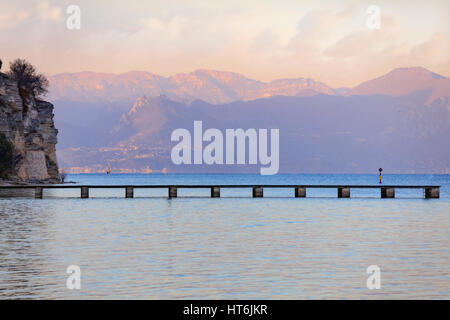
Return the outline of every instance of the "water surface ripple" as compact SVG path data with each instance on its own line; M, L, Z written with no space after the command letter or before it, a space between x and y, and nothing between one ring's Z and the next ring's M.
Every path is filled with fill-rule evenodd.
M308 190L308 199L294 199L292 190L265 190L266 199L241 198L251 195L251 190L222 190L223 199L209 199L209 190L192 190L178 191L182 198L166 199L167 190L135 190L135 199L124 199L124 190L91 190L91 199L79 199L79 190L46 190L42 200L35 200L31 191L16 191L15 197L8 191L0 193L0 298L97 299L117 298L134 299L321 299L347 298L378 299L450 298L449 247L450 175L394 175L385 177L385 183L400 184L441 184L441 199L422 200L422 190L398 191L395 199L379 199L378 190L352 190L352 199L336 199L336 190ZM99 175L69 175L68 180L89 184L169 184L260 183L313 184L375 184L377 175L279 175L271 178L254 175L115 175L107 177ZM366 267L377 264L381 269L381 290L368 290L366 286ZM67 290L66 285L68 265L80 265L82 290Z

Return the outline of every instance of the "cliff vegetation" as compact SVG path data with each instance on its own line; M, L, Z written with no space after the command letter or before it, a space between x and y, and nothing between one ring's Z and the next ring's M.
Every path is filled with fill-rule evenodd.
M17 59L10 64L10 70L5 73L0 73L0 179L21 182L58 182L59 178L57 161L56 156L57 130L54 125L53 105L41 98L47 92L48 82L45 76L36 72L34 66L22 59Z

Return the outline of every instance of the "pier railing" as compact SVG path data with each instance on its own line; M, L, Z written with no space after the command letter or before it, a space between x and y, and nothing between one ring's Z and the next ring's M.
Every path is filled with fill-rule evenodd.
M221 188L252 188L252 197L257 198L263 197L264 192L264 188L288 188L293 189L295 198L302 198L306 197L307 189L337 189L337 198L350 198L350 189L380 189L380 198L395 198L395 189L423 189L425 198L440 198L440 186L430 185L10 185L8 186L0 186L0 190L5 189L35 189L35 199L43 199L43 189L80 189L80 194L81 198L89 198L89 189L123 189L125 192L125 198L134 198L134 189L168 189L168 198L176 198L178 189L210 189L212 198L219 198Z

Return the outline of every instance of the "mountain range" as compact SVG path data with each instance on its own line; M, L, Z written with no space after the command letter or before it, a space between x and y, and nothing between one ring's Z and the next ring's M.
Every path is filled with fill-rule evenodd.
M187 74L179 74L169 77L165 77L147 72L135 71L122 74L112 74L85 72L70 74L59 74L51 77L51 99L55 100L64 99L71 99L75 101L93 101L112 102L130 99L135 99L143 95L154 96L165 95L176 101L188 103L199 99L214 104L226 103L239 100L246 101L278 95L295 96L307 96L321 93L331 95L335 94L334 90L323 83L304 78L288 79L280 79L269 82L264 82L250 79L238 73L209 70L198 70Z
M207 70L198 70L191 73L165 77L145 72L130 72L118 75L88 72L55 75L50 78L51 88L50 98L55 104L56 124L60 131L58 150L59 165L72 172L102 172L109 162L117 172L146 172L162 170L172 172L226 172L235 170L252 172L257 168L247 167L196 166L186 167L173 166L170 160L170 133L177 128L192 128L193 120L203 120L205 126L216 128L280 128L280 172L368 172L383 165L393 172L450 172L450 155L446 143L450 137L450 79L419 67L396 69L381 77L364 82L353 88L332 88L323 83L310 79L282 79L266 82L250 79L236 73Z

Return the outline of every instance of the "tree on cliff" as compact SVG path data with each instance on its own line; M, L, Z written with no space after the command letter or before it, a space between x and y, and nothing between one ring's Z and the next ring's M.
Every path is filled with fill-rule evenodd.
M0 177L6 177L13 165L13 147L11 143L6 138L3 133L0 133Z
M25 60L23 59L17 59L10 63L10 70L6 73L9 77L17 81L21 94L32 94L36 97L44 94L48 92L49 83L46 77L42 74L37 73L35 67Z

